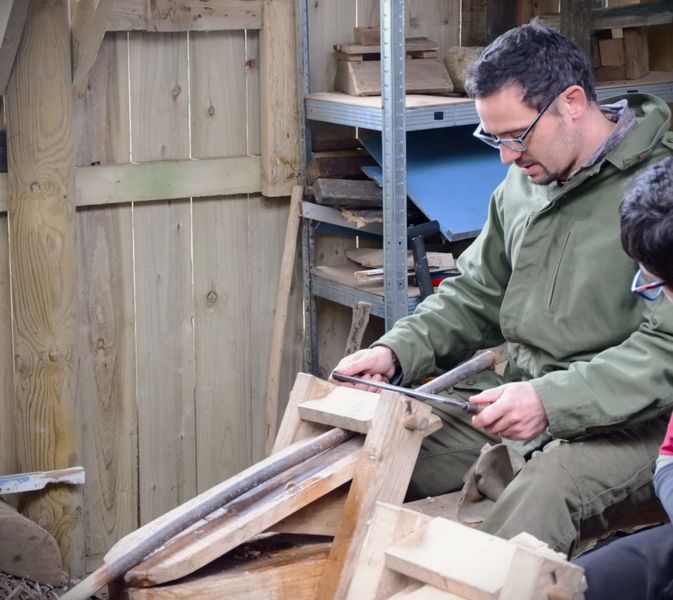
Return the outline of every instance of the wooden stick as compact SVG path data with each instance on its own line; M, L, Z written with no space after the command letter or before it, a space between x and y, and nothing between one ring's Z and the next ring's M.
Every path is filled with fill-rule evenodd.
M85 483L85 472L83 466L69 468L27 473L0 476L0 495L39 490L51 483L58 483L81 484Z
M271 453L276 434L278 415L278 398L282 357L282 350L286 326L292 273L294 266L296 248L300 217L300 207L303 196L303 187L294 185L291 197L282 259L281 264L276 302L275 317L267 376L266 401L266 451L267 455Z
M227 503L271 478L319 453L342 443L355 434L351 432L335 428L315 438L300 442L266 459L210 490L125 537L116 544L105 557L104 564L75 587L62 596L62 600L84 600L111 581L119 577L177 534Z
M461 380L493 367L496 363L497 357L494 352L487 350L445 373L418 387L416 391L425 393L436 394L451 387Z
M359 301L353 309L352 322L346 344L345 355L349 355L360 349L362 341L370 315L371 303L363 301Z

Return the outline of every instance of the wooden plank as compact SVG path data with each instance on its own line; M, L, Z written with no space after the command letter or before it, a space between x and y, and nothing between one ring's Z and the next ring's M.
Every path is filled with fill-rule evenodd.
M363 54L381 54L380 44L365 45L357 43L340 43L334 45L334 50L338 53L362 55ZM434 51L438 50L438 44L430 40L426 37L411 38L407 37L405 40L405 52L411 52Z
M461 0L461 35L460 46L486 46L498 36L516 25L517 9L517 0Z
M81 184L89 180L86 176L87 171L78 171L77 167L95 166L130 162L130 122L129 105L128 42L126 33L109 33L103 40L95 63L90 74L85 96L74 101L73 109L75 144L75 183L77 194L76 203L95 199L106 186L102 181L95 181L91 190L82 189ZM123 178L132 177L131 173L126 173Z
M340 521L350 485L345 484L325 495L304 508L287 517L270 528L272 532L326 536L334 537Z
M432 586L417 584L412 584L391 597L387 600L465 600L460 596L444 591Z
M623 32L623 37L625 61L625 75L627 79L637 79L642 77L649 72L649 60L648 37L647 32L645 28L626 28Z
M189 31L208 31L254 29L262 29L262 16L263 5L262 0L152 0L149 4L147 25L148 31L168 32Z
M259 460L266 455L266 385L269 375L269 338L272 334L275 318L275 304L268 299L277 297L282 261L283 247L289 212L289 203L257 196L249 199L249 222L247 259L250 271L250 309L255 318L250 324L251 388L251 400L250 405L253 423L253 460ZM296 251L294 265L288 276L290 280L285 329L282 351L283 358L278 371L278 411L282 415L296 377L303 364L303 294L304 286L300 252Z
M0 421L0 473L7 474L18 472L19 468L17 457L17 450L15 422L15 412L13 388L14 388L11 310L9 260L8 222L6 214L0 216L0 413L4 416Z
M361 433L367 433L371 427L372 423L379 401L378 394L335 385L326 395L317 399L305 401L298 405L299 417L305 420L334 427L339 427Z
M97 58L106 29L107 23L111 14L115 0L107 0L87 1L77 0L71 8L71 18L73 86L76 97L83 97L87 88L91 71Z
M124 591L128 594L128 600L193 600L197 598L215 598L221 596L224 589L228 598L232 600L259 600L263 598L285 598L289 600L311 600L315 597L316 589L325 566L330 544L324 543L292 547L262 554L258 560L238 560L218 561L204 573L199 573L178 583L152 588L130 588ZM219 569L221 563L225 564Z
M591 4L590 0L560 0L560 9L561 13L560 26L560 32L564 35L568 37L583 51L587 58L590 58L591 11Z
M130 73L133 161L143 162L173 159L184 159L189 157L188 59L187 35L178 33L157 35L133 32L130 36Z
M249 267L247 260L248 199L244 196L210 199L193 204L194 230L200 232L194 238L195 353L196 368L195 383L197 491L203 491L252 464L251 362L256 358L251 352L250 321L253 317L250 308Z
M437 0L429 2L428 0L406 0L406 31L408 36L426 36L438 44L440 57L444 57L449 47L460 45L460 0Z
M273 447L277 431L279 404L280 378L280 370L283 358L283 350L290 297L290 290L293 272L296 260L296 250L300 218L300 207L303 200L303 186L293 186L282 254L281 266L278 281L275 308L275 318L271 340L267 376L265 420L266 430L266 450L269 454Z
M141 525L194 496L196 492L196 453L194 392L193 317L191 208L189 200L141 205L133 208L136 287L136 326L139 459L139 507ZM132 32L130 36L130 70L133 160L140 162L189 158L187 34L166 34L159 36Z
M259 191L260 187L260 168L259 157L248 156L216 159L161 161L133 164L107 164L75 168L76 206L88 206L179 199L190 195L195 198L238 194ZM8 194L8 175L0 172L0 213L7 210Z
M321 178L326 179L332 179L336 178L340 179L363 178L362 167L376 164L375 159L362 149L354 149L356 150L333 151L314 153L306 168L306 178L309 185Z
M75 404L77 315L77 286L70 58L70 39L66 1L52 2L33 2L29 10L24 34L7 87L6 103L9 146L8 160L10 191L9 207L11 272L14 276L12 281L13 333L15 365L14 397L20 472L74 467L79 461L78 413ZM71 486L55 486L26 498L25 512L33 520L42 524L57 537L66 568L76 577L83 573L83 537L80 490Z
M626 6L617 6L591 10L590 17L590 26L592 30L602 30L619 28L640 27L669 24L673 22L673 2L667 1L665 2L641 3L631 3ZM547 26L559 29L560 16L557 12L550 14L544 14L540 16L541 23Z
M15 576L29 578L40 583L56 586L64 585L68 580L68 574L64 571L58 546L53 536L44 529L29 519L21 515L6 503L0 500L0 538L6 542L0 545L0 570Z
M82 457L89 484L84 489L85 548L88 560L96 556L96 568L101 557L117 540L138 526L138 477L135 352L135 328L132 220L131 207L126 196L125 206L104 206L79 210L77 216L79 291L79 327L78 354L80 358L77 395L82 417L82 444L86 451ZM89 79L85 96L74 103L76 165L128 163L130 156L128 65L128 43L126 33L112 33L105 36ZM75 184L77 197L82 198L77 186L77 166ZM97 192L105 187L95 182Z
M207 158L245 156L247 152L246 125L247 120L246 107L245 31L232 32L196 33L190 36L190 91L192 148L192 158Z
M4 26L0 38L0 94L4 95L6 92L6 88L15 60L18 48L23 32L28 12L29 2L25 0L13 0L2 3L1 14L0 12L1 21Z
M454 90L444 63L438 59L429 58L425 59L406 59L405 88L408 94L431 94L440 95L449 94ZM337 64L337 72L334 83L334 89L355 96L377 96L381 94L380 72L381 66L380 61L374 61L352 62L339 60Z
M401 395L382 392L374 418L363 448L363 457L368 457L358 463L342 518L330 552L329 563L320 586L319 598L330 599L337 597L344 597L350 585L362 555L362 543L366 534L367 523L372 515L377 501L399 504L404 498L423 436L423 432L405 429L400 422L412 413L418 418L431 418L430 406L410 402Z
M326 206L337 207L367 207L382 208L382 190L377 184L370 180L357 180L319 178L314 181L313 187L316 203Z
M85 470L81 467L72 467L64 469L0 476L0 495L18 493L39 490L50 484L56 483L81 484L85 483Z
M111 545L138 525L138 454L136 388L136 373L132 219L131 206L87 208L78 212L78 248L80 281L79 298L79 345L80 367L77 389L78 404L81 408L83 424L83 445L86 451L83 458L89 484L84 489L84 515L86 527L86 547L88 556L103 554Z
M260 41L259 31L249 30L245 32L246 44L246 55L245 59L246 77L246 109L247 131L247 155L261 155L260 114Z
M296 467L282 476L286 484L257 498L254 488L250 493L252 499L240 498L240 507L231 507L231 515L225 509L215 512L166 544L148 559L126 573L125 580L129 584L143 587L171 581L189 574L317 499L351 479L362 448L362 439L354 438Z
M422 527L411 533L387 548L385 561L387 567L419 581L462 596L469 599L497 599L511 567L516 546L496 537L441 518L435 518ZM482 562L488 557L489 569L485 571ZM451 540L451 544L447 544L447 540ZM478 556L482 560L474 560Z
M362 342L367 325L369 321L371 307L371 303L363 301L359 301L353 309L353 317L344 352L345 357L352 354L361 348Z
M115 0L112 13L110 16L107 27L107 31L124 31L122 32L139 30L143 31L147 29L147 6L148 0Z
M381 598L387 598L405 588L407 584L407 578L387 568L385 564L385 552L387 548L398 540L416 531L427 524L431 519L421 513L379 502L375 508L364 539L363 544L360 567L356 570L346 596L347 599L366 598L376 599Z
M264 0L264 28L260 34L260 120L262 179L262 194L269 197L289 196L292 188L298 181L304 158L300 155L299 132L299 113L297 101L296 35L293 0Z

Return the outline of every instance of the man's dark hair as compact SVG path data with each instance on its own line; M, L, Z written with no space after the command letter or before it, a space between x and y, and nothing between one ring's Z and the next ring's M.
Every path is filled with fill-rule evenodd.
M476 62L468 69L465 87L470 97L482 98L489 97L509 85L519 86L524 92L523 101L526 105L539 111L570 85L580 85L591 102L596 100L592 68L586 56L572 41L554 30L535 23L531 23L510 30L500 36L487 47Z
M621 239L624 250L654 275L669 281L673 281L673 157L669 157L647 169L638 176L626 194L620 205L621 231Z

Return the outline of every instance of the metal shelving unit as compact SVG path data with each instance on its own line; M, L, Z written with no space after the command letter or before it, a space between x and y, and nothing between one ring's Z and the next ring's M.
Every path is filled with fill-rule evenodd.
M357 98L339 93L308 93L307 13L306 0L297 0L297 23L298 73L303 120L314 120L381 131L383 144L383 196L384 298L334 281L311 272L314 261L314 234L319 218L307 213L303 221L303 246L305 293L305 318L307 339L305 360L307 370L318 372L315 296L350 306L362 300L372 303L372 314L385 318L386 329L414 309L418 301L408 297L406 259L406 131L451 127L478 123L478 116L472 100L426 96L405 96L405 29L405 0L380 0L381 56L381 82L382 96L378 98ZM628 85L622 83L606 84L596 90L599 100L626 93L643 92L656 95L668 102L673 102L673 73L652 73L648 77ZM307 126L302 139L306 144L309 130Z

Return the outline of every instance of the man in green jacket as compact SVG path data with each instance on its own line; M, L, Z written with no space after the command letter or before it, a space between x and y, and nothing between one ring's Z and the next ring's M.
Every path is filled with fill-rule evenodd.
M629 293L629 285L638 267L620 248L618 205L628 184L641 170L673 153L669 110L663 101L640 93L613 99L601 107L596 101L591 68L585 56L564 36L535 24L512 29L493 42L471 69L467 84L481 121L474 135L499 150L503 163L513 165L491 199L488 218L480 235L458 260L461 276L445 280L437 291L370 348L344 358L334 370L376 380L399 380L408 385L425 375L439 373L484 348L507 342L508 366L502 378L490 371L463 383L471 401L485 406L471 421L436 405L445 427L426 439L412 478L409 498L441 494L462 488L464 475L486 444L508 443L528 460L517 476L506 486L480 527L506 539L524 530L570 555L583 537L604 533L618 515L654 498L651 471L673 402L673 303L652 306Z

